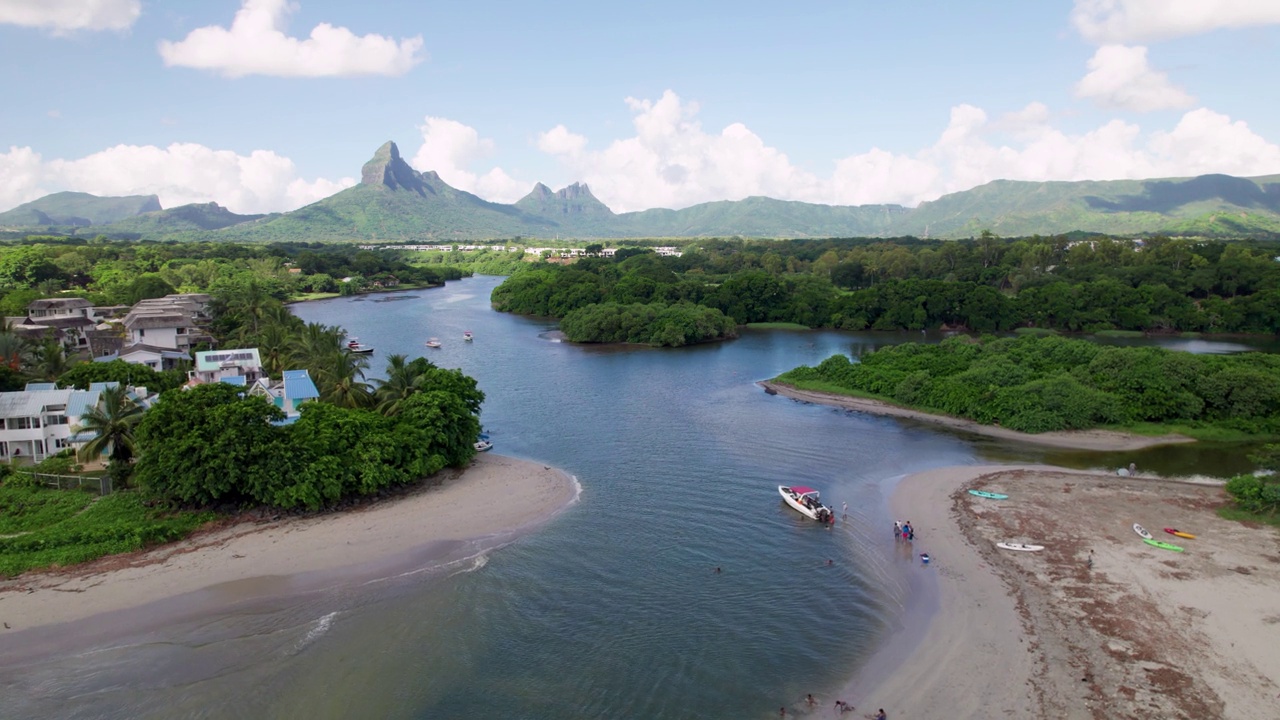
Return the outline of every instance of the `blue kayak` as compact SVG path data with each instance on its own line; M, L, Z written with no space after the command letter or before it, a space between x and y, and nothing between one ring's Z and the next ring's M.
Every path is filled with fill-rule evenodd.
M984 498L998 500L1008 499L1009 496L1005 494L995 493L978 490L969 490L968 492L973 495Z

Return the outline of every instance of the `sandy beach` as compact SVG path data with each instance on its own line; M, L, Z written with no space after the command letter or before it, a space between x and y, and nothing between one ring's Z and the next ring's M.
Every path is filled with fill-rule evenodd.
M1274 594L1280 580L1280 531L1223 520L1213 510L1225 500L1220 487L1150 478L1124 478L1045 467L950 467L909 476L900 483L890 503L896 517L912 520L918 532L912 553L930 552L930 565L915 564L913 571L936 573L940 604L921 640L892 675L853 698L860 711L884 707L891 718L990 717L1027 718L1274 718L1280 703L1280 609ZM1180 553L1148 546L1131 528L1135 522L1186 550ZM1044 545L1043 552L1023 552L997 549L998 541ZM968 488L1008 494L1007 500L990 500L970 495ZM1196 534L1196 539L1178 538L1161 531L1168 526Z
M0 650L13 638L29 636L31 631L200 591L204 603L230 603L302 589L293 579L309 574L354 572L384 563L429 565L442 548L462 542L490 539L500 542L549 519L575 499L578 485L563 471L538 463L482 453L463 471L447 469L414 492L343 512L240 523L219 529L200 531L185 540L140 553L110 557L58 572L31 573L0 583L0 618L7 628L0 631Z
M928 413L876 400L800 389L789 385L768 381L757 383L770 392L799 401L825 405L878 415L896 417L925 422L979 435L1061 448L1103 451L1129 451L1164 445L1196 442L1193 438L1175 434L1160 436L1147 436L1103 430L1060 431L1032 434L979 423L966 419Z

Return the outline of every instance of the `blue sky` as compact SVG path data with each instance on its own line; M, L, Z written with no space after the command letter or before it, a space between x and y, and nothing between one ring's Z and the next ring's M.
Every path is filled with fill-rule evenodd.
M1280 59L1280 3L1273 0L1072 0L1025 2L651 2L616 6L600 2L341 3L334 0L0 0L0 210L59 189L108 194L158 193L164 205L216 201L240 212L287 211L358 180L360 166L383 141L395 140L410 163L491 200L513 202L539 180L555 188L580 180L617 211L759 195L837 204L916 203L995 179L1062 180L1228 173L1247 175L1280 173L1280 115L1269 75Z

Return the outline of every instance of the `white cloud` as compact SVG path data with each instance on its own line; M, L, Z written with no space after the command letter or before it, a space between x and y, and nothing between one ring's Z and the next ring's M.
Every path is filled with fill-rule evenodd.
M718 133L705 132L696 121L694 109L669 90L657 102L627 100L634 114L635 136L614 141L601 151L589 151L587 139L559 125L538 138L538 148L555 156L612 208L618 212L656 207L680 208L707 201L742 198L753 195L834 204L900 203L911 205L998 179L1038 181L1169 177L1213 173L1256 175L1280 172L1280 148L1251 131L1246 124L1203 108L1186 113L1174 129L1145 132L1140 126L1115 119L1083 134L1069 134L1052 126L1050 110L1037 102L993 121L984 110L967 104L953 107L949 123L933 144L915 153L896 154L877 148L836 161L831 175L824 178L791 164L784 152L770 146L739 122Z
M1098 48L1088 63L1089 73L1075 86L1076 97L1092 99L1102 107L1142 112L1190 107L1196 100L1184 90L1172 84L1164 73L1153 70L1147 62L1147 48L1141 46L1105 45Z
M258 150L245 155L191 143L174 143L167 147L120 145L74 160L55 159L46 161L30 147L11 147L8 153L0 154L0 208L6 209L55 191L72 190L102 195L156 194L165 208L196 202L217 202L239 213L258 213L291 210L327 196L355 183L353 178L305 180L299 177L293 161L270 151Z
M79 30L121 30L129 28L139 17L141 10L141 0L0 0L0 23L50 29L57 35Z
M297 7L286 0L244 0L229 29L218 26L206 26L192 31L181 42L160 41L159 51L166 65L188 67L219 72L228 77L240 77L253 74L284 77L322 77L376 75L402 75L419 62L423 41L421 35L399 41L376 34L357 36L346 28L323 23L315 26L306 40L286 36L287 15Z
M756 194L792 200L813 197L821 186L817 178L791 165L785 154L767 145L741 123L733 123L717 134L705 133L696 119L697 105L683 103L674 92L667 90L658 101L626 99L634 115L635 137L615 141L602 151L586 151L587 140L559 125L539 137L539 148L560 158L582 180L589 184L594 193L618 212L657 207L682 207L711 200L740 199Z
M410 162L418 171L436 171L444 181L456 188L470 192L492 201L510 203L526 195L534 183L515 180L499 167L495 167L480 175L470 169L474 164L493 154L494 146L492 140L481 138L475 129L453 120L427 116L420 128L424 142Z
M1076 0L1070 20L1084 38L1096 43L1119 43L1163 39L1198 34L1218 29L1247 27L1280 23L1280 3L1275 0Z

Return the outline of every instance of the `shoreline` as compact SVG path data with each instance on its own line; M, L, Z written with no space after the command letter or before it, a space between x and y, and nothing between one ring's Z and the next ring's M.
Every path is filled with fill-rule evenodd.
M894 489L890 503L894 516L911 519L917 529L913 572L934 574L940 602L925 626L893 630L865 668L841 691L862 711L884 707L891 717L1217 717L1266 718L1280 690L1280 648L1274 645L1274 588L1280 577L1280 537L1272 528L1252 528L1219 518L1213 509L1222 502L1221 487L1153 478L1125 478L1047 466L987 466L940 468L907 476ZM1149 547L1128 527L1135 521L1157 531L1162 524L1193 529L1197 539L1176 539L1185 552L1175 553ZM1041 552L1011 552L995 548L1000 540L1045 545ZM966 493L974 487L1010 494L1008 500L986 500ZM924 567L917 553L929 552L933 562Z
M66 635L81 642L151 627L143 609L158 602L188 602L187 614L197 614L237 604L372 580L456 562L459 551L503 545L548 521L575 502L581 490L571 475L541 463L488 453L477 457L465 470L447 469L407 494L346 511L268 521L244 522L195 534L186 539L136 553L108 557L63 570L28 573L0 583L0 617L8 627L0 632L0 655L27 654L35 646Z
M1111 452L1132 451L1161 446L1197 442L1192 438L1175 434L1160 436L1146 436L1101 429L1070 431L1056 431L1034 434L983 424L970 420L916 410L877 400L802 389L773 381L757 381L766 391L798 401L830 406L877 415L909 419L978 435L1066 449Z

